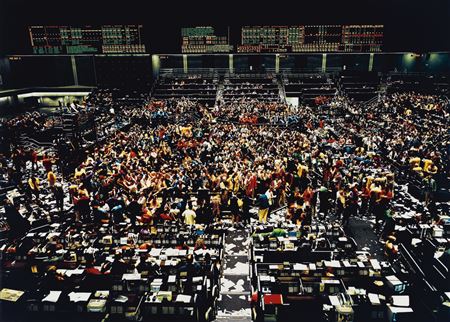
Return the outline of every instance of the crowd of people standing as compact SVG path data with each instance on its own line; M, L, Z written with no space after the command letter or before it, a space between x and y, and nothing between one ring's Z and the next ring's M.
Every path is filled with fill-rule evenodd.
M122 107L109 94L101 92L101 97L92 101L113 102L117 113L131 121L132 126L126 131L120 131L87 153L85 159L69 178L57 178L51 165L44 166L46 156L32 160L34 165L42 164L45 168L46 182L62 210L65 195L69 195L76 220L100 225L128 221L137 226L151 226L163 221L179 221L191 225L222 220L223 214L229 212L234 223L250 222L252 206L258 207L258 221L265 223L273 209L286 206L286 219L300 225L309 225L314 216L336 216L346 228L351 217L370 215L375 216L375 231L381 231L382 223L386 223L383 234L389 233L393 210L391 201L395 199L396 179L399 170L416 174L428 184L423 220L429 219L425 214L436 216L434 194L436 190L436 176L444 174L449 157L439 144L446 137L445 128L431 128L434 115L422 114L425 105L434 104L433 109L447 123L448 107L443 100L430 96L424 98L418 94L390 95L381 99L367 109L342 96L335 97L328 106L320 108L300 107L295 109L283 103L257 104L249 106L244 103L211 108L189 99L151 101L143 107ZM270 122L254 125L249 122L232 122L223 115L257 117L280 110L288 117L296 116L299 121L292 127L275 126ZM33 174L23 188L38 200L41 183ZM22 167L13 155L13 169L21 171ZM5 176L8 171L7 161L2 168Z

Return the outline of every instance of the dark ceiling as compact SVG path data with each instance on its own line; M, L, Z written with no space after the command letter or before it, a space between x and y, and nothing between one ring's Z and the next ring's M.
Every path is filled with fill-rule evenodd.
M102 0L68 0L64 1L40 0L0 0L0 54L25 54L30 53L29 37L27 31L27 25L89 25L112 24L144 24L146 43L151 52L179 53L181 26L212 25L219 28L229 26L232 32L232 37L239 38L240 25L334 24L361 23L385 24L385 51L450 51L450 0L350 0L320 1L290 0L256 1L242 0L238 1L168 0L153 1L145 0L108 1Z

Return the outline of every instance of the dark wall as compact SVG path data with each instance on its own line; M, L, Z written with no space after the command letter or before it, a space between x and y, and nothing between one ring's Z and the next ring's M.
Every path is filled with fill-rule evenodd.
M78 85L89 86L101 86L132 87L149 86L152 78L151 59L149 56L125 56L121 57L111 56L106 57L92 56L74 56L75 62L75 66L78 79ZM0 72L3 82L3 88L44 87L68 86L75 85L75 81L73 71L72 61L70 56L12 56L4 59L0 59Z
M79 56L75 57L78 80L79 85L91 86L95 86L97 84L94 57L92 56Z
M450 53L431 53L418 55L414 53L402 53L400 54L386 54L380 55L376 54L374 57L373 68L374 71L378 71L385 72L395 70L401 72L421 72L439 74L450 74Z
M322 56L321 54L318 54L314 55L307 55L306 58L306 67L309 71L310 70L320 71L322 66Z
M280 54L279 58L280 60L280 69L301 69L314 68L317 64L314 59L312 62L310 59L309 63L313 63L308 66L308 57L305 55L298 55Z
M150 87L152 78L151 59L149 56L95 56L95 73L97 84L100 86L134 88L141 88Z
M237 70L249 70L249 65L250 67L249 60L249 56L239 55L234 55L233 60L234 69Z
M9 60L5 57L1 58L0 56L0 89L5 88L6 88L6 84L9 82L10 72L10 67Z
M189 69L190 68L209 68L207 69L216 68L224 69L228 68L229 63L228 60L228 55L188 55L187 59Z
M75 63L78 79L78 85L141 88L148 88L152 81L152 58L148 56L75 56ZM61 86L74 85L74 78L72 68L72 61L70 56L12 56L5 58L0 58L0 73L2 81L2 88L16 88L46 86ZM372 70L382 72L392 71L407 72L450 73L450 58L448 53L432 53L419 55L412 53L374 54ZM345 70L354 71L369 71L370 54L327 54L326 65L327 71ZM319 72L322 67L322 54L291 55L287 54L279 54L279 69L288 69L307 72L314 71ZM250 71L250 65L253 71L273 70L276 66L276 54L255 55L235 54L233 58L234 70L243 72ZM229 69L229 54L222 55L187 55L188 70L200 68L212 68ZM161 69L173 68L178 69L183 69L183 55L161 55L159 60Z
M39 86L64 86L73 85L74 81L70 57L66 56L16 56L9 58L9 73L6 85L9 88L15 88Z
M176 56L166 55L160 55L160 68L171 68L182 69L183 67L183 57L180 55Z

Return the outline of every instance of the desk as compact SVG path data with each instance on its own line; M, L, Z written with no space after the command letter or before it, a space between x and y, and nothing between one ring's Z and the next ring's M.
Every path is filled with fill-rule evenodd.
M150 293L146 295L143 305L143 317L153 319L157 316L161 317L165 315L179 316L181 318L195 318L198 312L197 295L179 294L169 292L166 294Z

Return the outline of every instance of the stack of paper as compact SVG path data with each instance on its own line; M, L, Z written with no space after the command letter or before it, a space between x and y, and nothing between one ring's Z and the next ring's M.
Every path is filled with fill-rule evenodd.
M294 263L293 270L300 271L304 271L308 270L309 267L306 265L300 263L296 263L295 265Z
M409 296L407 295L393 295L392 298L392 303L394 306L405 307L409 307Z
M141 277L140 273L133 273L129 274L123 274L122 279L123 280L128 280L133 281L140 280L141 278Z
M65 275L68 277L71 277L73 275L80 275L84 273L84 269L76 269L70 270L70 269L65 271Z
M339 297L335 295L330 295L329 297L330 303L334 306L342 305L341 304L339 300Z
M331 260L333 261L324 261L324 264L326 267L339 268L341 267L340 262L336 260Z
M150 252L150 255L154 257L156 257L160 255L161 253L161 249L159 248L152 248Z
M94 297L99 298L108 298L110 292L106 290L99 290L101 291L96 291L94 295Z
M89 299L91 295L91 293L89 292L72 292L68 294L68 295L71 302L87 302Z
M165 255L169 257L170 256L178 256L179 254L179 250L177 249L172 248L169 248L165 249Z
M371 259L370 262L374 270L381 270L381 267L378 261L379 260L373 259Z
M0 292L0 300L3 300L12 302L16 302L24 293L23 291L9 289L7 288L3 288Z
M62 292L60 291L50 291L50 292L46 297L42 299L42 302L49 302L56 303L58 301L60 296Z
M182 294L178 294L175 301L177 302L186 303L190 303L192 297L189 295Z
M379 305L380 303L380 299L378 294L370 293L368 293L368 296L370 301L372 305Z

